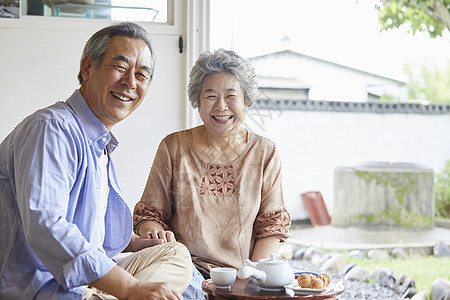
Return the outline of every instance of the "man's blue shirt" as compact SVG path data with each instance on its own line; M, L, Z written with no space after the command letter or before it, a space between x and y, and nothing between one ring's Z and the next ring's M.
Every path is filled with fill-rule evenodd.
M86 285L102 277L114 267L115 263L111 258L122 251L130 241L132 230L131 212L122 198L113 164L110 159L108 165L108 184L110 189L105 220L97 220L98 200L100 196L101 175L99 163L99 158L106 146L110 154L118 144L116 139L91 111L80 92L76 90L68 100L37 111L22 121L0 145L0 272L1 278L0 299L81 299ZM107 257L98 250L98 222L105 222L105 239L103 245Z

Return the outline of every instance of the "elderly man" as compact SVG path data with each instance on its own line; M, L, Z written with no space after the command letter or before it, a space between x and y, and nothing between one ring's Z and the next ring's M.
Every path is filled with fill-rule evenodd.
M2 279L0 289L0 299L95 299L102 298L137 299L181 299L181 294L189 284L192 272L192 264L188 250L181 243L169 242L161 233L159 239L142 238L132 233L132 215L121 195L114 167L110 155L119 143L110 131L114 125L124 119L142 103L152 79L155 63L153 50L145 30L137 24L126 22L104 28L93 35L85 46L80 65L79 80L81 86L67 100L37 111L22 121L0 145L0 274ZM112 258L124 250L135 252L115 262Z

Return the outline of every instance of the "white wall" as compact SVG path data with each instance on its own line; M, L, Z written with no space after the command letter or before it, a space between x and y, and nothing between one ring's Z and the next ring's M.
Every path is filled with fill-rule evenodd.
M386 114L347 112L317 112L313 111L273 110L258 111L250 109L245 121L248 128L274 141L280 149L283 167L283 176L285 201L291 214L294 219L308 219L308 214L303 204L300 194L309 191L321 191L329 213L332 215L333 204L334 170L336 166L371 161L403 162L420 163L433 168L435 173L441 171L445 164L446 160L450 159L450 115L384 113Z
M406 89L399 83L393 80L344 66L318 59L298 53L290 51L286 51L278 53L265 55L259 57L249 58L258 76L294 78L310 86L309 99L314 100L346 101L359 102L364 102L368 100L368 93L377 93L381 95L385 93L399 97L404 100L406 93Z

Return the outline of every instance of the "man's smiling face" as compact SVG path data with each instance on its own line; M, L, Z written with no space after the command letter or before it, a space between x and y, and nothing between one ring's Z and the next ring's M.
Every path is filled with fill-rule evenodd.
M115 124L124 119L139 106L145 97L151 80L152 55L148 46L144 41L138 39L121 36L111 38L107 51L102 58L98 67L96 68L91 58L87 56L83 59L81 70L82 70L83 82L80 90L89 106L102 123L110 130Z

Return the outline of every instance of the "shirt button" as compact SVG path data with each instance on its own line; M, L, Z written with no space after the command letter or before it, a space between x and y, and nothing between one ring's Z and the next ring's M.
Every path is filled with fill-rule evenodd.
M104 138L103 136L102 141L105 142L106 140L105 136Z
M91 140L88 141L91 146L93 142L93 141L94 140L89 139Z

